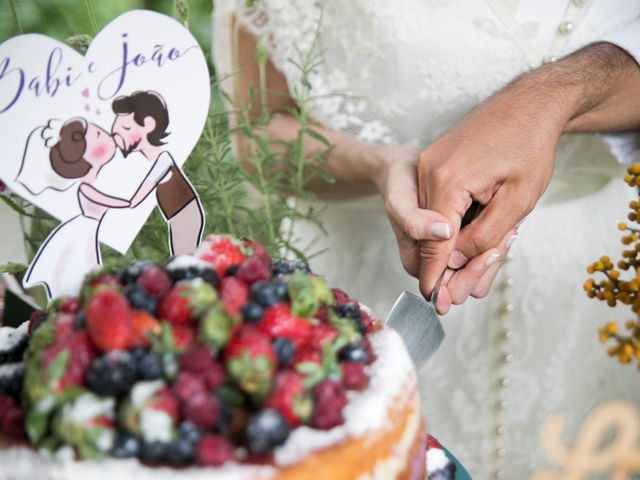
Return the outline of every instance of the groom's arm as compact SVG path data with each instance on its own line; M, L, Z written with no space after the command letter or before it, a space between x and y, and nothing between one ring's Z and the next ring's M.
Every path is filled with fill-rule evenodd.
M139 187L131 199L131 207L134 208L144 201L150 193L154 190L157 185L167 174L173 164L173 161L170 155L162 153L156 161Z

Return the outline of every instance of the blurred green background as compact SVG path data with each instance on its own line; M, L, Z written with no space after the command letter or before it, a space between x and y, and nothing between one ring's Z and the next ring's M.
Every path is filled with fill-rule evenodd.
M20 33L42 33L64 42L68 38L80 34L95 35L86 0L0 0L0 42ZM123 12L134 9L148 9L176 16L175 0L89 0L98 28L102 28L113 19ZM190 29L199 42L209 62L211 46L211 24L212 0L184 0L183 4L188 4L190 11L188 23Z

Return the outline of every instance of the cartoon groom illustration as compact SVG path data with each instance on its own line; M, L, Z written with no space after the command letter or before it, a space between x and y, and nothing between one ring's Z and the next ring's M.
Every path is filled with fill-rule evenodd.
M117 145L125 157L134 152L140 152L153 164L147 175L131 199L131 207L135 209L155 188L158 205L169 227L169 247L172 255L192 253L200 242L204 226L204 216L200 202L194 189L167 149L165 139L168 135L169 116L165 101L156 91L136 91L130 95L117 97L112 104L113 112L117 115L112 127L112 134Z

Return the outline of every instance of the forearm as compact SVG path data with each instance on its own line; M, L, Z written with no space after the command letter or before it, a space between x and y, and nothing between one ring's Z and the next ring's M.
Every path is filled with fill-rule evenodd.
M504 92L528 92L530 100L539 101L541 106L549 109L550 119L559 129L559 133L594 132L631 130L640 127L640 67L627 52L610 43L603 42L587 46L560 60L523 75L506 87Z
M305 135L303 145L303 155L309 162L326 151L326 157L318 166L336 181L332 185L321 179L311 181L308 187L324 198L342 198L359 196L375 193L376 187L380 185L380 180L386 167L386 159L381 153L382 147L364 142L356 138L315 124L312 128L324 137L331 143L331 147L327 150L326 145L311 136ZM283 143L292 141L296 139L300 130L300 123L289 114L280 113L273 115L268 127L268 135L270 143L270 149L285 154ZM241 157L250 158L252 154L250 141L245 136L237 134L237 144Z

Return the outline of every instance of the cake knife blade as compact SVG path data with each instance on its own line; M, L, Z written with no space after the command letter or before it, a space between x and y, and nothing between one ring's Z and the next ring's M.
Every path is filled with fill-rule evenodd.
M398 297L384 323L397 331L403 340L416 369L419 370L424 364L437 350L445 338L445 333L435 308L435 303L442 279L442 275L436 284L431 301L427 301L412 293L405 291Z

